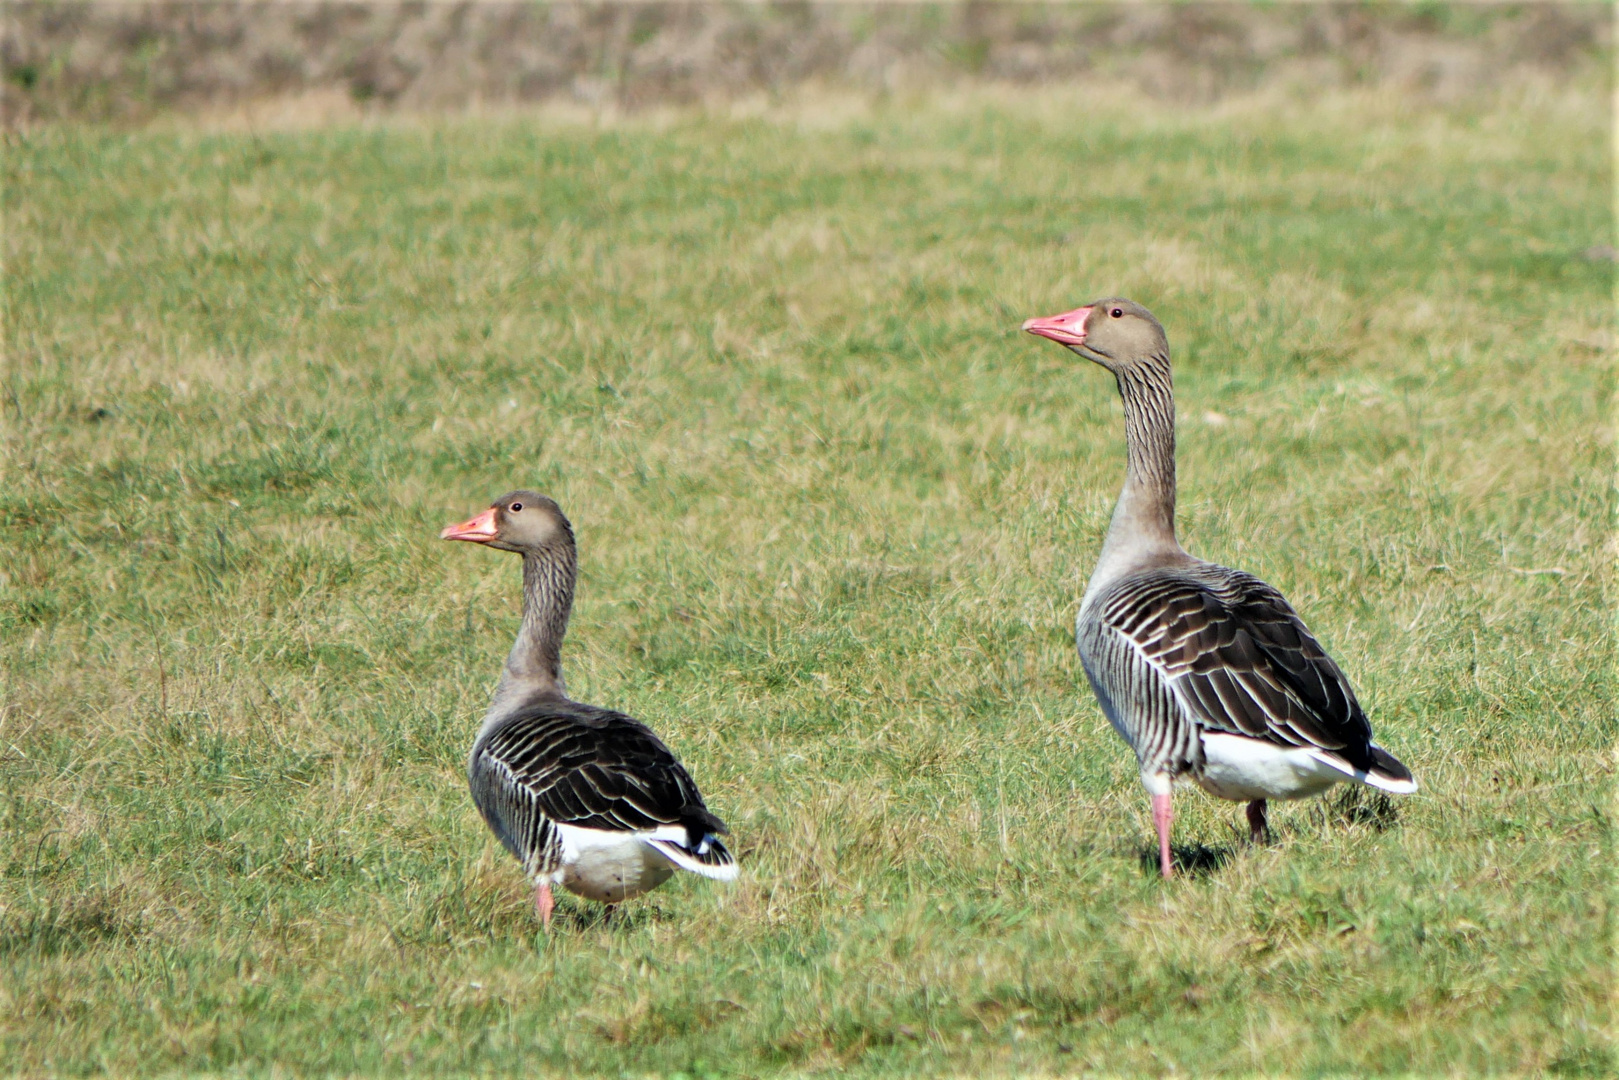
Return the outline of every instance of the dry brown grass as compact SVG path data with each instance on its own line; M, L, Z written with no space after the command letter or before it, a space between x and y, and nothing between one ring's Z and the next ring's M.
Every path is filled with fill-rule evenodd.
M45 120L144 120L174 112L228 126L299 126L394 110L482 109L543 102L594 111L774 100L808 86L890 94L992 81L1036 85L1088 79L1166 100L1203 103L1269 86L1316 95L1322 90L1386 85L1426 101L1457 103L1530 79L1583 83L1606 81L1611 67L1612 13L1599 3L1474 4L1030 3L871 3L567 2L538 5L517 0L417 3L293 0L271 3L16 0L0 23L0 109L11 125Z

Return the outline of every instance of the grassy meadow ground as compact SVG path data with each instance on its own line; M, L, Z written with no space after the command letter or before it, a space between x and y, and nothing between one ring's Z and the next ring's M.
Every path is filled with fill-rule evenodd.
M0 1070L26 1075L526 1072L539 1075L1486 1073L1609 1074L1613 662L1603 590L1612 558L1611 265L1579 254L1612 239L1610 128L1604 93L1527 92L1446 110L1374 93L1185 108L1051 89L781 105L752 115L680 113L601 123L547 112L355 122L279 131L46 127L7 137L0 648ZM1287 592L1356 682L1379 737L1425 785L1392 809L1351 792L1276 808L1273 846L1247 847L1239 808L1189 790L1178 799L1179 880L1154 877L1147 798L1080 673L1070 627L1122 473L1122 417L1110 378L1017 325L1109 292L1140 298L1165 321L1178 367L1183 540L1192 552L1258 572ZM574 695L641 715L668 739L733 828L745 875L733 888L682 876L610 922L566 897L555 933L540 934L523 881L469 805L462 764L519 611L516 559L434 537L517 484L553 493L576 522L584 567L566 666Z

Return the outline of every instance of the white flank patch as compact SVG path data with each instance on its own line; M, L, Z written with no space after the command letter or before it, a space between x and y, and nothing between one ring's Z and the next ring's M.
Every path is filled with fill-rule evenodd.
M681 825L665 825L652 830L628 832L591 829L559 823L563 849L563 866L559 883L575 894L611 904L650 891L666 881L677 867L716 880L733 880L737 875L737 865L709 866L697 860L686 850L687 830Z
M1198 785L1218 797L1238 801L1262 799L1285 800L1316 795L1337 783L1358 778L1354 770L1345 763L1333 760L1314 748L1283 747L1261 740L1230 734L1206 734L1201 736L1206 764Z
M1357 782L1396 794L1408 794L1418 790L1416 782L1358 770L1334 754L1314 747L1283 747L1264 741L1231 734L1205 734L1202 738L1206 768L1197 783L1212 794L1235 801L1296 799L1312 796L1341 781Z
M650 891L672 876L674 868L669 860L647 844L653 832L627 832L591 829L559 823L563 852L562 885L575 894L606 903L615 903Z

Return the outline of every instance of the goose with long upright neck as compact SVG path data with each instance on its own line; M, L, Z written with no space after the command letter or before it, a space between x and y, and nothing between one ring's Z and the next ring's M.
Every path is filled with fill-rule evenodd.
M1106 299L1056 316L1027 320L1022 329L1057 342L1114 374L1124 405L1127 453L1126 478L1077 618L1076 637L1083 667L1106 717L1137 755L1141 779L1151 798L1162 876L1171 877L1171 784L1185 777L1219 798L1245 802L1252 839L1264 837L1267 800L1309 797L1347 780L1403 795L1418 788L1410 770L1376 744L1350 683L1278 591L1249 574L1194 558L1182 549L1175 532L1175 420L1169 348L1163 328L1147 309L1125 299Z
M664 743L644 724L624 714L575 702L567 697L560 661L577 575L576 547L571 524L554 501L533 491L515 491L501 497L476 518L441 530L440 538L473 542L523 555L523 621L469 757L468 775L474 801L489 826L535 883L535 907L548 927L554 906L553 884L600 903L614 904L659 886L679 868L722 881L736 877L737 865L719 836L728 830L706 807L694 781Z

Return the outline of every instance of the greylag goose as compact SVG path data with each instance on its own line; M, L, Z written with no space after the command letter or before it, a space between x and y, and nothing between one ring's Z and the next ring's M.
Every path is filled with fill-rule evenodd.
M1163 877L1171 877L1171 782L1186 777L1217 798L1246 802L1252 839L1264 838L1267 800L1310 797L1346 780L1402 795L1418 789L1410 770L1372 741L1371 727L1347 679L1278 590L1249 574L1194 558L1182 549L1175 532L1175 418L1168 344L1164 329L1149 311L1128 299L1105 299L1057 316L1027 320L1023 330L1053 340L1113 373L1123 400L1127 451L1126 478L1077 618L1076 637L1081 662L1105 716L1134 751L1151 801Z
M535 883L535 908L548 928L554 906L551 885L559 885L580 896L611 905L658 887L678 868L723 881L736 878L737 864L720 838L727 828L706 806L696 784L667 747L647 726L625 714L569 700L562 678L560 652L571 609L577 573L576 547L571 524L552 499L530 491L515 491L501 497L477 517L441 530L442 539L473 542L522 555L524 588L522 625L470 754L468 772L473 799L492 831Z

